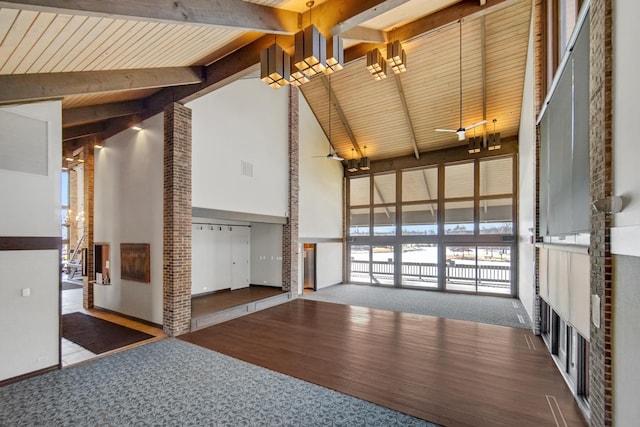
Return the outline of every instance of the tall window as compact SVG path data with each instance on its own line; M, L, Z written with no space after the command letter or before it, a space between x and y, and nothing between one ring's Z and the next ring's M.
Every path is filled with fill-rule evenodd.
M479 216L479 234L513 234L513 160L510 156L505 158L486 160L480 161L479 176L480 185Z
M515 203L514 157L510 155L496 155L467 161L404 169L354 176L349 179L348 211L349 249L351 263L349 280L356 283L494 294L513 294L512 271L516 247L514 242Z
M401 231L402 235L410 236L423 235L435 235L438 233L437 214L438 206L437 202L438 192L438 172L436 167L416 169L402 171L402 227Z

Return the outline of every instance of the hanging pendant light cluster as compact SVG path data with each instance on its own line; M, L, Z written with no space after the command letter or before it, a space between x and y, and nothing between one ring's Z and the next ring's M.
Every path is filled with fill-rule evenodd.
M407 64L406 53L399 40L396 40L388 43L386 49L386 58L384 58L378 48L373 49L367 53L367 70L371 73L375 80L381 80L387 78L387 65L390 67L394 74L399 74L407 71L406 64Z
M309 81L311 77L320 74L330 74L344 68L344 52L342 38L334 35L328 45L324 35L311 22L311 11L314 1L309 1L305 4L309 9L309 17L310 25L295 34L294 54L292 58L276 43L261 52L261 79L274 88L278 88L290 84L297 87Z
M370 163L369 159L366 155L366 146L364 146L364 156L360 158L360 161L357 161L354 156L354 150L352 147L352 154L351 158L347 163L347 171L352 173L361 170L363 171L370 170Z
M496 132L495 126L496 126L497 119L493 119L493 133L487 135L487 144L486 149L489 151L497 150L501 149L500 137L500 133ZM473 137L468 138L468 153L471 154L479 153L483 147L483 137L475 137L475 133Z

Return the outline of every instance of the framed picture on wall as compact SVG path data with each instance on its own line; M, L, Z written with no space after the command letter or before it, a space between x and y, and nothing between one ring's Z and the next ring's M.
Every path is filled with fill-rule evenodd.
M120 247L121 269L121 279L149 283L150 281L150 245L143 243L121 243Z

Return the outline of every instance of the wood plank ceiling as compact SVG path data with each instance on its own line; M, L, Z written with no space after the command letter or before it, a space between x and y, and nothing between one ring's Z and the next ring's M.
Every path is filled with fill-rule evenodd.
M0 1L0 105L55 98L62 98L64 138L68 144L78 145L113 135L134 123L161 111L168 101L188 101L256 71L261 50L273 42L273 34L278 34L278 42L292 53L293 34L310 21L305 0L220 0L213 3L205 0L113 2L97 0L32 0L28 1ZM462 31L463 126L485 119L491 124L486 131L493 131L492 119L497 119L496 128L505 137L518 135L531 10L531 0L363 0L359 1L317 0L311 12L312 21L327 37L338 33L345 37L345 69L328 77L318 76L300 88L327 135L331 108L331 143L343 158L360 157L366 145L367 156L374 160L419 153L459 145L455 134L434 132L435 127L457 129L460 125L459 97L460 19ZM366 70L364 54L375 46L385 54L385 41L401 39L408 58L408 72L376 82ZM329 109L329 86L332 92L333 104ZM486 129L476 128L478 137Z

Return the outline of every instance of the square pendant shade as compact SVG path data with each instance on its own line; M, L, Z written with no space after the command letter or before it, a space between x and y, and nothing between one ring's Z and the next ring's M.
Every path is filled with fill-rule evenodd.
M358 170L358 163L356 159L349 159L347 163L347 171L350 172L357 172Z
M290 73L290 56L277 44L273 44L261 52L261 80L268 84L271 88L278 88L286 85L289 83Z
M326 69L326 41L324 37L315 26L311 25L295 34L295 42L294 65L303 73L308 77L314 76L316 74L322 72Z
M360 170L369 170L370 168L370 162L368 158L369 157L362 157L360 160L360 164L359 166Z
M331 40L327 45L327 58L326 60L327 68L325 71L326 74L330 74L334 72L338 71L344 68L344 56L343 41L340 36L333 36Z
M380 80L386 78L386 68L387 64L381 55L380 50L376 48L372 50L367 53L367 68L373 76L375 80Z
M406 71L406 54L399 40L387 44L387 56L386 60L391 67L393 72L396 74L398 74Z
M477 153L479 153L481 150L482 141L482 137L471 137L470 139L469 137L469 142L468 153L472 154Z
M493 133L495 134L490 134L488 137L488 150L497 150L501 149L500 137L500 133Z

